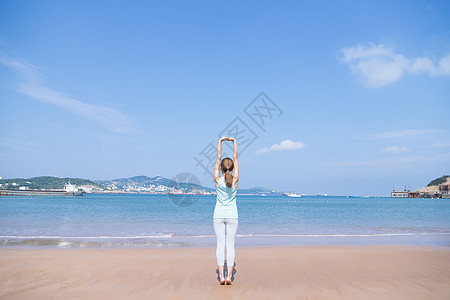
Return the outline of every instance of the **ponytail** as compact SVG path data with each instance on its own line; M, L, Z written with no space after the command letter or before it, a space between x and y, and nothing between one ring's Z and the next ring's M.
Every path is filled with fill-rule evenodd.
M233 176L231 173L231 172L234 168L234 164L232 159L228 158L224 158L221 163L221 168L224 175L224 177L226 184L228 188L231 188L233 183Z
M224 175L225 181L228 188L231 188L232 187L233 177L230 171L231 170L227 170Z

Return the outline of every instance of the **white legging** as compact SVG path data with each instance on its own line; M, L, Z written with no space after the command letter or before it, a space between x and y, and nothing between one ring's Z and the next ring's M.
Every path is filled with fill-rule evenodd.
M235 239L236 234L238 225L238 219L232 218L214 218L214 228L217 239L217 248L216 250L217 266L224 266L225 244L226 239L226 246L227 254L226 252L227 262L227 267L234 266L235 256L235 251L234 247ZM225 228L226 230L226 238L225 235Z

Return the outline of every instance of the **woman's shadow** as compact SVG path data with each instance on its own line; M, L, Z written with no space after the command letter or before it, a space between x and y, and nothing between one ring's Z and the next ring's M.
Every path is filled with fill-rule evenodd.
M225 261L224 264L224 275L225 279L227 277L228 269L227 265L227 261ZM234 263L234 267L232 273L231 281L233 282L234 280L234 275L235 275L237 271L236 270L236 263ZM217 275L217 279L220 283L220 277L219 270L217 267L216 271Z

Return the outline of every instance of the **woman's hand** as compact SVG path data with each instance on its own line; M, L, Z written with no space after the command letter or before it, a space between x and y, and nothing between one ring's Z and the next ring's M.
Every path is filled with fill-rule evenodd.
M229 136L222 136L224 137L220 138L219 142L221 142L225 140L227 141L231 141L234 142L235 140L235 139Z

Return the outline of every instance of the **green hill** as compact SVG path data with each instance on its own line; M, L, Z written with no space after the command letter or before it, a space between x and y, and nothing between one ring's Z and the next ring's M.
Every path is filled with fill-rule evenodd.
M1 188L8 189L16 189L22 186L26 186L30 189L63 189L65 184L69 182L78 186L83 185L91 185L99 187L103 187L102 185L96 182L87 179L73 178L65 178L46 176L42 176L25 179L21 178L3 179L0 180Z
M428 184L427 187L434 186L438 186L440 184L445 183L450 176L449 175L445 175L439 178L435 179Z

